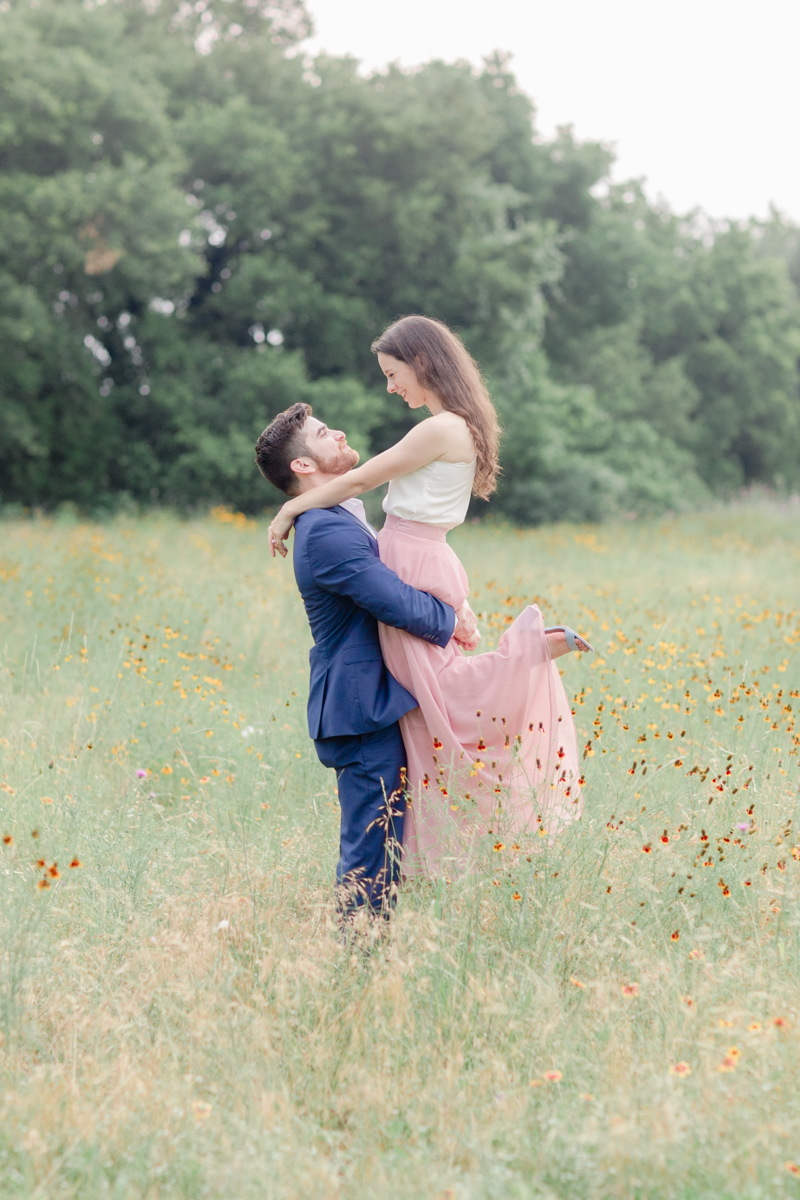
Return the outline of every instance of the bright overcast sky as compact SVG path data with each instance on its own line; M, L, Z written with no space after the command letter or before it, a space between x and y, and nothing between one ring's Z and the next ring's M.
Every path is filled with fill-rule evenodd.
M402 0L307 0L317 28L309 49L354 55L370 70L396 60L408 67L434 58L479 60L494 49L511 51L518 80L537 105L539 130L548 135L559 125L572 123L578 137L612 142L618 156L613 178L646 177L648 195L663 195L678 212L699 206L715 217L765 216L771 201L796 220L800 220L800 0L524 0Z

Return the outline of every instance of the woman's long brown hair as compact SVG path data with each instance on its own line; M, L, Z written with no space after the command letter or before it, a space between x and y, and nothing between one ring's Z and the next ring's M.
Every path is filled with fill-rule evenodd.
M495 409L484 382L478 365L456 334L441 322L419 315L409 315L394 322L371 346L373 353L388 355L411 366L420 384L436 393L446 410L462 416L469 428L475 444L477 460L472 494L485 500L496 490L496 479L500 469L498 458L500 429Z

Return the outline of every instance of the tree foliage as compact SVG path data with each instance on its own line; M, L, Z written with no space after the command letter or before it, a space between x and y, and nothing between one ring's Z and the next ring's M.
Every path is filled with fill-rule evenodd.
M210 0L191 5L173 0L6 1L0 17L0 498L45 507L69 500L87 508L120 502L229 503L251 510L272 499L253 467L254 438L278 410L302 398L367 453L400 437L410 418L383 394L369 343L385 324L404 312L422 311L455 325L484 366L505 425L504 476L492 509L522 522L674 507L755 481L794 486L800 473L798 236L780 216L739 229L650 205L637 184L609 188L610 154L601 145L577 142L567 128L549 143L536 134L533 109L500 54L480 70L437 62L363 77L353 59L302 56L309 15L298 0Z

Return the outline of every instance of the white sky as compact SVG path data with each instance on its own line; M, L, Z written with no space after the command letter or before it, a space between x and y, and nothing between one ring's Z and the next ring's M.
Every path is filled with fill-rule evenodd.
M800 0L550 0L307 0L317 29L308 49L353 54L370 70L396 60L408 67L434 58L479 60L494 49L511 51L519 83L537 104L539 129L549 136L559 124L573 124L578 137L610 142L617 151L616 180L644 175L649 196L663 195L677 212L700 206L714 217L766 216L770 201L800 222Z

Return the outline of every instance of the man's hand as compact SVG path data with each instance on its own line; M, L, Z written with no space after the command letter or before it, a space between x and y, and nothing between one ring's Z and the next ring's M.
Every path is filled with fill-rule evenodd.
M456 612L457 622L453 638L467 650L475 650L481 638L477 628L477 620L466 599Z

